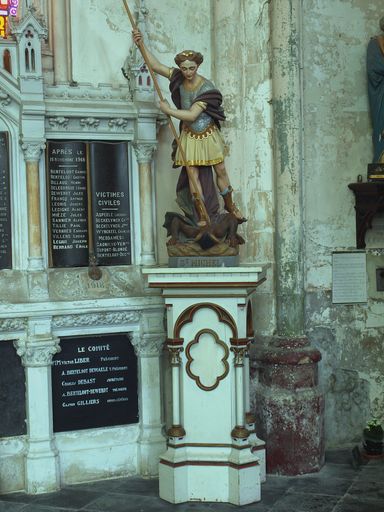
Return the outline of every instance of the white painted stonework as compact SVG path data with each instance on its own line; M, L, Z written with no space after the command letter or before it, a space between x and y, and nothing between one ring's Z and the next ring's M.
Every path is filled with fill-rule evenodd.
M27 403L27 436L18 440L4 439L0 440L0 479L2 492L24 489L31 494L54 491L64 484L135 474L152 477L157 474L158 455L164 450L165 441L162 432L161 398L160 393L160 356L164 340L162 329L163 307L157 300L139 299L110 299L67 303L58 305L43 303L36 305L22 304L7 308L7 313L0 316L0 339L13 339L26 371ZM139 423L131 425L69 432L54 433L52 426L51 367L53 355L61 350L59 338L65 343L65 339L70 336L91 335L97 333L129 333L138 358L139 374Z
M159 468L160 488L160 497L173 503L189 501L216 501L242 505L260 500L260 483L265 477L265 452L264 443L256 438L249 409L249 387L244 383L249 382L249 366L246 362L248 346L251 341L249 319L251 305L250 296L265 279L265 267L249 267L227 268L142 269L147 278L149 287L162 289L167 312L168 347L172 377L172 424L167 432L168 444L167 451L161 455Z
M153 102L153 84L140 88L136 82L130 84L122 77L117 84L74 83L72 74L70 40L71 36L69 2L35 2L37 9L22 2L20 18L12 23L10 39L0 41L0 85L2 106L0 129L9 133L10 149L12 224L12 270L0 271L0 341L12 340L25 372L26 398L26 436L0 439L0 492L24 490L32 494L55 491L64 484L136 474L155 476L158 470L158 457L165 445L160 390L160 358L164 341L162 300L159 296L145 294L137 266L156 263L155 205L152 172L153 153L156 148L156 125L158 110ZM48 269L48 232L45 163L44 153L47 140L119 140L128 142L130 169L132 266L103 268L101 280L91 280L86 268ZM135 424L59 433L53 432L51 374L52 358L70 336L127 333L127 344L133 343L138 360L139 423ZM12 72L3 69L5 51L10 51ZM137 69L137 55L133 52L126 63L129 69ZM146 197L145 215L141 212L140 197ZM52 64L52 46L57 50Z

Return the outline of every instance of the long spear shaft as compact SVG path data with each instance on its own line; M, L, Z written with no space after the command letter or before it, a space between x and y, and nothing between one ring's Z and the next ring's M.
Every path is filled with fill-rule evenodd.
M186 158L184 150L181 145L179 137L177 133L174 125L172 121L171 116L167 115L169 123L168 123L176 142L180 152L183 164L187 169L188 177L191 182L192 186L192 193L199 197L199 189L197 183L193 174L188 172L188 167L186 163ZM150 63L143 43L140 40L138 47L142 55L146 65L152 78L155 88L160 100L164 102L164 99L155 74ZM137 26L135 21L131 13L128 5L127 0L123 0L124 5L131 24L133 29L136 30ZM203 209L207 219L209 218L205 205L203 201L201 201Z

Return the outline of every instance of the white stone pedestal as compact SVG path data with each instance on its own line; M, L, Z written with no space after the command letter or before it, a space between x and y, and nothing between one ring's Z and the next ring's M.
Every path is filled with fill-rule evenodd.
M246 361L248 345L253 336L250 295L265 279L264 267L237 267L233 268L153 268L143 269L143 273L147 275L149 288L162 288L167 311L167 346L169 351L172 370L172 424L168 431L168 450L161 456L159 465L160 497L172 503L191 501L229 502L236 505L243 505L260 500L260 459L265 460L264 445L256 447L250 442L248 395L249 366Z

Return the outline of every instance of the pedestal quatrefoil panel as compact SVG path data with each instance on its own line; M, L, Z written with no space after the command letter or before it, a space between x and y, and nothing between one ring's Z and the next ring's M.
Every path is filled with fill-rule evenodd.
M229 366L228 362L229 352L227 345L218 337L217 333L210 329L203 329L198 332L193 340L189 342L186 348L186 355L188 362L186 366L186 371L189 377L194 380L199 388L205 391L211 391L218 387L220 381L226 377L229 371Z

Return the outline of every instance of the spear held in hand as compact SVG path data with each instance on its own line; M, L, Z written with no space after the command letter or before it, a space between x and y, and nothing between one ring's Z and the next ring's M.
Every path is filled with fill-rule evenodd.
M142 41L140 41L137 45L140 51L149 72L153 81L154 86L160 100L164 102L164 99L155 74L150 63L149 59ZM203 210L205 218L209 221L209 216L202 198L200 198L199 189L195 178L192 173L188 173L188 175L191 185L193 197L200 199L201 206ZM180 142L179 136L171 119L170 115L167 115L169 122L168 124L179 149L182 161L188 172L187 162L184 150ZM137 26L128 6L127 0L123 0L124 5L133 30L137 30Z

